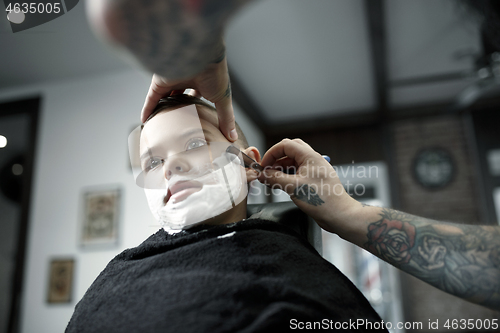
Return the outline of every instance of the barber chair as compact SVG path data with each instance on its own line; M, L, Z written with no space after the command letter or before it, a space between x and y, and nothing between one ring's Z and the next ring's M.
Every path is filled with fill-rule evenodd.
M294 230L312 245L321 256L322 254L322 240L321 229L313 219L303 212L292 202L288 201L289 202L281 202L261 204L247 204L247 218L260 218L272 221L286 225Z

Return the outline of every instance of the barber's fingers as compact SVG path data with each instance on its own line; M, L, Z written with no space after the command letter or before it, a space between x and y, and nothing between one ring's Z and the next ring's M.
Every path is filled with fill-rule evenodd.
M172 90L169 95L170 96L172 96L184 94L185 90L183 89L179 89L175 90Z
M275 169L279 169L282 171L286 171L284 172L289 173L298 169L299 165L298 166L294 159L288 157L284 157L278 160L271 166ZM290 170L290 172L288 172L285 170Z
M260 173L257 179L262 183L272 188L277 188L284 191L290 195L294 193L298 183L298 176L294 175L290 175L282 172L283 171L272 169L265 169L264 172Z
M285 139L271 147L263 156L261 164L264 166L270 166L274 165L277 161L285 157L294 160L295 164L299 166L305 163L307 159L315 155L320 155L312 149L307 143L300 139Z
M233 109L231 91L229 79L227 75L221 80L217 80L217 85L212 86L211 90L214 89L214 91L208 91L205 93L204 91L200 91L203 95L206 98L214 104L217 111L218 116L219 128L229 141L233 142L238 139L238 135L236 131L234 111ZM213 88L217 86L216 90Z
M226 57L221 62L212 64L200 77L197 81L197 85L200 93L214 104L217 110L220 130L226 137L229 141L234 142L239 138L235 128L235 119L232 101L232 95L231 86Z
M224 98L220 101L214 104L217 110L219 123L219 127L221 131L226 137L229 140L233 142L238 139L238 135L235 128L235 119L231 96Z
M253 169L246 169L247 184L248 183L252 181L257 180L259 176L259 172Z
M154 73L152 80L145 102L141 114L141 122L145 122L149 116L155 108L161 98L170 95L172 89L164 78Z
M202 96L200 92L194 89L191 89L191 90L188 94L192 96L197 98L201 98Z

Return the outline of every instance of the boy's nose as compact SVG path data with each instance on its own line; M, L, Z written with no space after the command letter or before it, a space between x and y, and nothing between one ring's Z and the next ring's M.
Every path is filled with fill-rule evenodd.
M168 181L174 174L180 174L184 173L189 172L190 168L189 164L185 159L181 158L173 158L166 163L165 168L165 176Z

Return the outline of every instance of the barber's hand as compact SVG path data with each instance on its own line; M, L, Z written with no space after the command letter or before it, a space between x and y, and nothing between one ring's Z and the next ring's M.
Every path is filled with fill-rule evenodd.
M203 97L215 104L217 110L221 132L231 141L235 141L238 137L235 128L235 121L232 104L231 90L226 57L221 62L208 64L204 71L193 78L185 80L169 80L158 75L153 75L152 81L141 115L142 123L146 120L154 109L161 98L175 94L183 93L185 89L194 89L197 97Z
M352 211L360 207L359 203L347 194L334 169L320 154L315 151L306 143L300 139L285 139L269 149L262 158L261 165L266 169L259 177L259 181L271 187L280 189L288 193L295 204L303 211L310 216L324 229L330 232L338 233L339 228L344 228L343 224ZM283 173L289 171L295 170L295 174Z
M237 140L231 97L231 92L223 36L224 27L228 21L248 0L231 0L221 1L217 0L199 1L158 0L149 1L146 6L142 0L87 0L86 5L87 14L92 29L100 39L114 46L118 53L126 56L127 61L134 59L145 68L159 75L154 75L141 115L141 121L145 121L162 97L180 93L189 88L196 90L195 95L204 97L215 104L219 117L219 126L223 134L231 141Z

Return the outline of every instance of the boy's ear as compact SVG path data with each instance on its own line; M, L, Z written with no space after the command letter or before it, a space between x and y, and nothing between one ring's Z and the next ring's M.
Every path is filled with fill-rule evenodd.
M261 161L261 157L259 151L256 147L252 146L249 147L243 150L243 152L252 158L257 162L260 163Z

